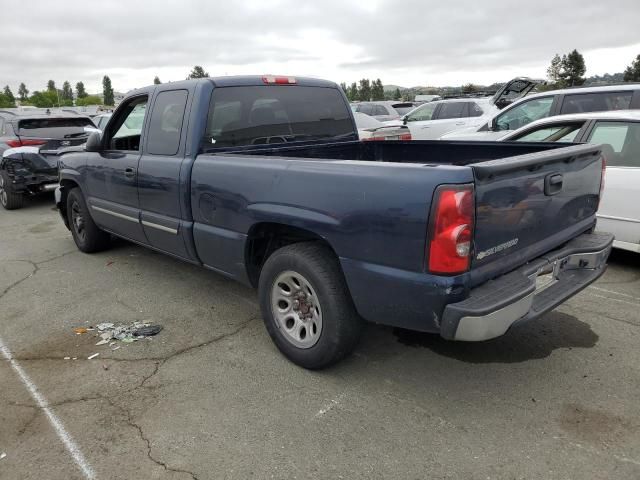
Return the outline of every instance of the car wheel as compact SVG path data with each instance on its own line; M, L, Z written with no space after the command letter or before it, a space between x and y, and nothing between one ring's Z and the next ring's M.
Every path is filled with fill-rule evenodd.
M97 227L90 214L80 188L74 188L69 193L67 197L67 217L73 238L79 250L86 253L92 253L102 251L109 247L110 239L110 235Z
M20 193L15 193L11 191L11 182L9 177L6 171L0 171L0 203L4 209L9 210L13 210L17 209L22 208L24 196Z
M360 338L364 322L356 312L337 258L327 247L310 242L286 246L273 253L264 264L259 281L259 291L260 305L266 327L271 337L281 352L294 363L307 369L319 369L335 363L351 353Z

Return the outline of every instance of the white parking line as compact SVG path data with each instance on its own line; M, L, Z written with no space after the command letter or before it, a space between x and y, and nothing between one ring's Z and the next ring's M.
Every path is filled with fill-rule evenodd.
M639 297L623 293L594 286L589 286L590 289L592 289L607 293L609 293L628 298L633 299L638 301Z
M67 431L60 420L49 407L46 399L42 396L33 382L19 364L12 356L13 355L0 337L0 351L15 371L37 404L45 414L50 422L56 433L84 475L85 479L92 480L96 478L95 473L76 444L71 436Z

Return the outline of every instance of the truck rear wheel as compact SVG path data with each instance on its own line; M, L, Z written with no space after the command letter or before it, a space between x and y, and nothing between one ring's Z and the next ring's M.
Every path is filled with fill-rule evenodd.
M67 217L73 238L79 250L86 253L92 253L104 250L109 247L110 239L110 234L99 229L92 219L81 191L79 188L73 188L69 193L67 197Z
M337 362L352 352L360 337L364 323L357 313L354 306L338 261L334 254L327 248L312 242L288 245L273 253L264 264L259 281L260 306L267 330L278 348L292 362L304 368L315 369L326 367Z
M0 171L0 203L5 210L13 210L22 208L24 196L20 193L14 193L11 189L11 181L6 171Z

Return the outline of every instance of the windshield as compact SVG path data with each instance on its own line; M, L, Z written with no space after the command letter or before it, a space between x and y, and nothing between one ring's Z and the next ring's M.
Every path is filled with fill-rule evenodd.
M344 100L338 89L332 88L292 86L247 86L245 87L220 87L215 89L211 99L207 129L202 144L203 150L222 147L279 143L307 140L324 139L355 134L349 105Z
M95 126L89 118L78 117L76 118L54 118L28 119L20 120L18 124L18 135L26 137L48 138L57 139L69 138L71 136L79 136L79 134L85 134L84 127L91 127L95 128Z

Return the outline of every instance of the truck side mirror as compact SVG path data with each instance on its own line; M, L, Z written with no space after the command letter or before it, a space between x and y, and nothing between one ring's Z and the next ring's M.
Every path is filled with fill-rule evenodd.
M98 152L102 150L102 143L101 132L97 131L93 131L88 138L86 143L85 150L88 152Z
M407 125L408 121L408 117L406 114L403 118L402 116L402 121L403 125Z

